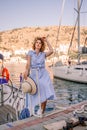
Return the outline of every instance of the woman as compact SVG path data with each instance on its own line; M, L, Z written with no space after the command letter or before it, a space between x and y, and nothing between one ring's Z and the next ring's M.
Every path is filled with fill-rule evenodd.
M30 50L27 55L27 59L26 68L24 75L24 78L27 79L27 76L30 71L30 76L37 84L37 75L36 71L38 71L38 75L39 89L38 89L40 92L40 97L41 107L42 113L44 113L46 106L47 100L49 99L53 100L51 99L56 99L55 93L54 90L49 74L45 68L45 58L49 56L53 53L53 49L48 40L46 39L48 38L42 37L44 38L38 37L36 38L35 39L33 45L33 50ZM36 95L31 95L31 100L33 109L36 105L40 104L39 103L38 98L38 93L34 94ZM47 44L48 47L48 51L46 52L44 52L46 44Z

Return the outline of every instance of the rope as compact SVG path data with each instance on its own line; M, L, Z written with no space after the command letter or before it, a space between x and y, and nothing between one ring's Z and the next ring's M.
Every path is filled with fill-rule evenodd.
M61 25L62 17L64 8L65 0L63 0L61 12L59 23L59 26L57 36L56 43L56 45L59 37L59 35Z
M56 44L55 48L54 57L55 57L57 45L57 40L58 42L59 35L61 24L63 12L65 3L65 0L63 0L62 3L61 14L59 20L59 26L57 34Z
M74 36L75 31L78 20L79 15L77 15L77 17L74 27L71 39L68 51L68 54L69 56L69 52L72 45L72 43ZM83 1L84 0L81 0L81 3L79 8L78 11L80 11Z

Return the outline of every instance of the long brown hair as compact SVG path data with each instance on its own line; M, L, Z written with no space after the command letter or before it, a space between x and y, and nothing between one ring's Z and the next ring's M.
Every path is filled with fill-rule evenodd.
M41 52L43 52L45 49L45 45L44 41L42 37L36 37L34 40L34 42L32 48L34 51L35 49L35 45L37 40L40 40L42 45L40 51Z

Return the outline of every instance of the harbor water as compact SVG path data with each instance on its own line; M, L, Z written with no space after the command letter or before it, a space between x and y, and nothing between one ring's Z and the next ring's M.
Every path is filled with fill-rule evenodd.
M61 105L62 106L70 106L68 105L76 104L85 100L87 100L87 84L82 84L68 81L57 79L53 79L53 82L55 89L56 94L58 99L57 103Z

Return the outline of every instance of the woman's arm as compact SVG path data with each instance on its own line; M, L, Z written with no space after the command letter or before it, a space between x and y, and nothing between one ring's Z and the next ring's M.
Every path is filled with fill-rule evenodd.
M28 56L27 59L27 61L24 74L24 79L27 79L28 75L30 71L30 56Z
M53 49L50 43L47 39L46 37L44 40L44 41L47 45L49 50L46 52L46 57L50 56L53 52Z

